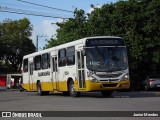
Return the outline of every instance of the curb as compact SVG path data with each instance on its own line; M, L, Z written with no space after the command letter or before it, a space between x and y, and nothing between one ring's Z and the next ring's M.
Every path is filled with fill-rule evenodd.
M0 87L0 92L5 91L19 91L19 89L8 89L5 87Z
M0 93L2 91L6 91L8 89L5 87L0 87Z

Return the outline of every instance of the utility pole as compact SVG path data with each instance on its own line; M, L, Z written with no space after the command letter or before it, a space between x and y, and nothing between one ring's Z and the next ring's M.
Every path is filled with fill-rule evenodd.
M38 34L36 37L36 50L38 53L38 41L40 37L48 37L45 35L46 36L43 35L39 36Z

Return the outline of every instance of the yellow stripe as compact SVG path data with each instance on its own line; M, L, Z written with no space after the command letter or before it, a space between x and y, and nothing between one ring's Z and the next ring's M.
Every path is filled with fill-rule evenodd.
M92 82L88 80L87 82L86 80L86 91L90 91L103 90L112 90L125 89L129 89L130 88L130 84L129 80L118 82L108 82L110 83L106 82ZM104 84L115 84L116 83L118 84L114 87L104 87Z
M68 91L67 86L67 82L65 81L61 82L53 82L55 83L49 82L41 82L42 91L55 91L53 90L58 91ZM25 83L21 86L23 86L23 88L29 91L37 91L37 88L36 83L31 84L27 83Z
M86 81L86 88L79 88L78 86L78 82L76 79L74 82L76 89L76 91L93 91L108 90L113 90L124 89L128 89L130 88L130 84L129 80L118 82L92 82L89 80ZM67 82L68 81L65 81L61 82L53 82L55 83L49 82L42 82L41 81L42 91L68 91ZM26 90L31 91L37 91L36 83L34 83L30 85L28 84L23 84L23 86ZM118 84L114 87L105 87L104 84L114 84L116 83Z

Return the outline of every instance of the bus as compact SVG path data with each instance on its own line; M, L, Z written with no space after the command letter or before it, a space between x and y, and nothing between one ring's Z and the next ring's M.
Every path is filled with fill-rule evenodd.
M22 86L25 90L32 91L37 91L38 95L46 95L50 92L57 92L55 91L61 92L65 95L69 95L73 97L79 96L81 92L89 92L96 91L100 92L104 97L108 97L112 95L113 91L123 90L127 90L130 88L129 71L127 55L126 47L123 38L119 37L111 36L97 36L95 37L88 37L67 43L54 47L37 52L27 55L23 57L23 63L22 68L23 82Z

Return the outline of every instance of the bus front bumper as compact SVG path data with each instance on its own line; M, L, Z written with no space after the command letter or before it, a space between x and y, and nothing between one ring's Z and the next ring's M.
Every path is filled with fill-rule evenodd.
M129 89L130 87L130 81L129 80L114 82L93 82L88 80L87 82L86 80L86 91L97 91L110 90L114 90L112 91L118 90Z

